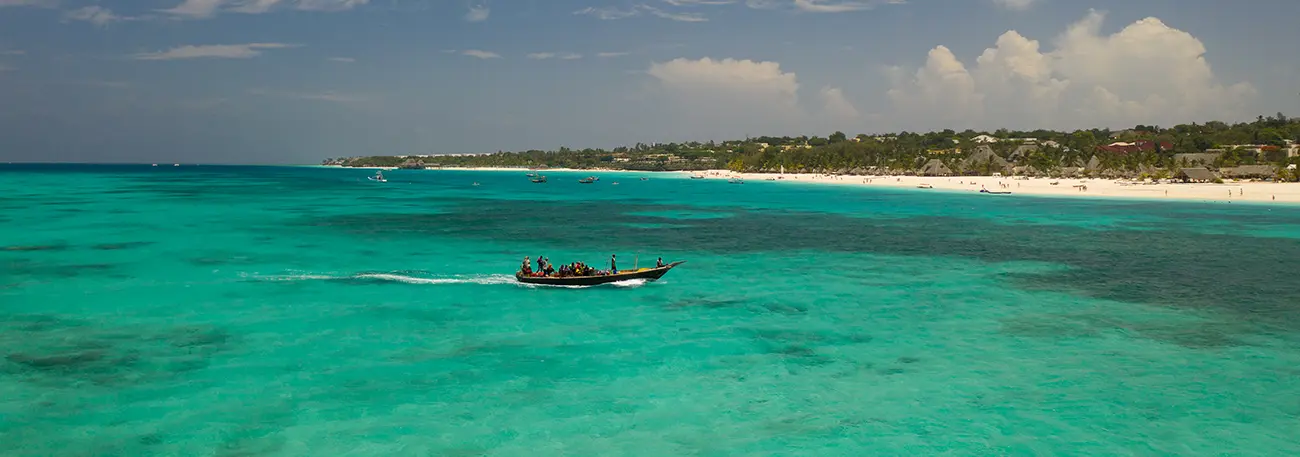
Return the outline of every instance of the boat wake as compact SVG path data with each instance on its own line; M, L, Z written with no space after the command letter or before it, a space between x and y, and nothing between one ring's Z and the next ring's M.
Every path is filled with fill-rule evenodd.
M512 285L520 287L542 288L579 289L596 287L638 288L649 283L648 279L632 279L597 285L563 285L529 284L517 282L513 275L496 274L482 275L450 275L436 276L417 271L371 272L350 274L342 273L327 273L291 271L283 274L240 273L240 277L247 281L266 282L290 282L313 281L359 283L398 283L416 285L440 285L463 284L490 285Z
M293 273L274 275L249 274L245 273L240 276L251 280L273 282L314 281L367 282L385 283L390 282L419 285L471 284L488 285L516 284L512 275L464 275L442 276L424 276L409 272L394 272L388 273L330 274L308 273Z

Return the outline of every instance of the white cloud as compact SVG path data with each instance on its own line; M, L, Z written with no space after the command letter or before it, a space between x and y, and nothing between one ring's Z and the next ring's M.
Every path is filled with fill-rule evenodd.
M480 50L471 49L469 50L460 51L462 55L473 57L481 59L491 59L502 58L499 54L493 52Z
M1037 2L1035 0L993 0L994 3L1006 9L1022 11L1027 9Z
M611 58L625 56L630 53L624 52L600 52L595 55L600 58Z
M836 13L843 12L858 11L872 8L874 6L871 2L857 1L829 2L818 0L794 0L795 7L800 10L809 12L828 13Z
M906 0L746 0L746 6L756 9L792 9L796 11L815 13L839 13L869 10L883 4L904 4Z
M203 58L249 58L261 55L263 49L276 49L296 47L297 45L278 43L248 43L250 44L182 46L163 51L137 54L133 57L138 60L169 60Z
M27 54L24 50L3 50L5 51L0 51L0 55L19 56Z
M533 53L526 55L527 58L535 60L557 59L564 60L575 60L583 58L581 54L573 53L564 53L542 52L537 53Z
M343 11L368 4L371 0L184 0L180 5L161 11L182 18L198 19L214 17L217 13L224 11L252 14L266 13L281 8L294 9L304 11Z
M674 6L684 6L707 5L724 5L736 3L740 0L664 0L664 2Z
M93 5L65 12L63 16L65 20L85 21L101 27L106 26L111 23L132 19L116 15L111 10L95 5Z
M830 87L825 87L820 91L819 95L823 104L823 112L829 117L835 119L856 119L862 115L853 104L848 101L840 88Z
M479 22L487 20L490 15L490 9L485 5L478 6L471 6L464 19L469 22Z
M839 87L825 87L819 90L815 102L804 106L799 95L800 85L796 73L783 70L778 62L729 59L680 59L652 64L646 73L655 79L669 104L674 120L680 122L679 133L696 138L717 138L767 134L793 134L852 130L859 126L861 115Z
M1052 51L1041 51L1039 43L1010 30L1002 35L968 67L943 45L931 50L924 66L909 74L896 66L890 69L894 87L888 93L897 111L895 120L913 128L1060 128L1113 127L1140 124L1167 124L1239 116L1246 101L1255 94L1247 82L1226 86L1218 81L1204 57L1206 47L1195 37L1153 18L1142 19L1111 35L1099 34L1104 15L1094 11L1059 35Z
M675 21L684 22L706 22L708 19L699 13L677 13L665 11L660 9L644 5L641 5L641 8L646 10L651 14L658 17Z
M665 19L682 22L705 22L709 19L700 13L684 12L672 12L644 4L640 4L628 9L623 9L611 7L589 7L574 12L575 15L589 15L604 20L616 20L639 16L646 14ZM708 4L706 3L692 3L696 4Z
M52 8L58 6L58 0L0 0L0 7L18 7L22 6L33 7L39 7Z
M576 11L572 14L579 15L589 15L604 20L614 20L632 17L639 15L641 13L636 9L621 9L610 7L588 7L581 10Z
M349 57L330 57L326 59L333 62L344 63L355 63L357 59Z

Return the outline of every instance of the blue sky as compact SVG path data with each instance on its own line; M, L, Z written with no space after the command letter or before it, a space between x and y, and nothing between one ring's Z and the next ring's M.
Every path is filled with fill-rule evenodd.
M641 0L0 0L0 161L314 163L325 157L377 154L480 152L557 147L608 147L639 142L721 139L762 135L890 132L897 130L1114 127L1212 120L1238 120L1278 112L1300 115L1298 0L1138 0Z

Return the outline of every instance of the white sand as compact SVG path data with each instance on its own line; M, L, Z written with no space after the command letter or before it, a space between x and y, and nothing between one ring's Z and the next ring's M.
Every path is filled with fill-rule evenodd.
M1184 184L1180 183L1148 184L1121 180L1028 178L970 176L952 177L885 176L834 176L809 174L737 173L726 170L710 170L705 172L680 172L683 176L691 174L702 175L709 179L727 179L738 176L748 182L763 181L770 178L778 181L909 188L915 189L924 184L930 185L934 190L978 192L982 187L994 191L1011 191L1010 197L1021 195L1071 197L1135 198L1157 200L1162 199L1213 202L1300 203L1300 183L1238 182L1226 182L1222 184ZM1074 186L1087 186L1085 190Z

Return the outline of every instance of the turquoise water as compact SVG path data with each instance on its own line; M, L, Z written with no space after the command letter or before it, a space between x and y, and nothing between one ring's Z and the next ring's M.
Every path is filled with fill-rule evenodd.
M0 173L0 455L121 456L204 455L230 456L847 455L1299 455L1300 383L1300 285L1300 208L1006 197L759 182L741 185L660 175L608 174L595 186L575 182L587 174L549 173L550 183L530 184L520 172L391 171L386 185L365 180L372 171L289 167L7 166ZM688 260L659 282L576 289L519 286L510 275L524 255L600 265L614 252L622 265Z

